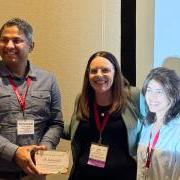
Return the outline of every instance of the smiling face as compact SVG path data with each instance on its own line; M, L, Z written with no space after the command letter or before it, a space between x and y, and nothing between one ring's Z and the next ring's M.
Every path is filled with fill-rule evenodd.
M89 68L89 80L91 85L95 92L96 93L106 93L111 92L111 88L113 83L115 71L114 70L113 64L107 59L102 57L97 57L92 60L92 61Z
M16 63L22 63L26 61L27 61L29 53L30 53L33 47L34 46L30 43L28 41L24 34L20 32L17 26L11 26L9 27L5 27L1 35L0 40L0 54L2 58L6 65L10 65Z
M167 96L164 90L162 85L155 80L153 79L151 80L150 80L148 85L147 88L145 96L146 101L150 111L151 112L155 113L157 117L161 117L165 115L165 114L168 110L169 109L171 104L170 101Z

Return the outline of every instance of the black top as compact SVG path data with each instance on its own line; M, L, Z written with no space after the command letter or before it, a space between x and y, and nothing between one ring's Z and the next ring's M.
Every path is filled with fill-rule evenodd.
M136 164L134 160L129 154L128 147L127 130L120 113L117 115L111 115L109 120L107 124L102 133L102 144L108 146L109 148L105 166L105 168L96 167L87 164L89 156L90 148L92 142L97 143L99 139L100 134L96 126L95 120L93 114L90 117L89 121L81 121L78 127L74 137L80 148L80 152L78 160L75 167L73 180L78 179L78 180L87 178L92 177L100 179L100 178L104 179L105 178L110 179L108 178L118 179L127 180L136 179ZM109 107L98 107L98 111L100 120L102 121L106 112Z

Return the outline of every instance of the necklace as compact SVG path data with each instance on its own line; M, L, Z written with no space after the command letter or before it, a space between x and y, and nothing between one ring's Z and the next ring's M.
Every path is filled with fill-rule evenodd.
M109 109L110 109L111 106L110 105L106 106L103 106L97 105L98 113L100 117L101 118L102 118L107 114Z
M100 114L101 117L104 117L105 115L104 111L103 113L102 111Z

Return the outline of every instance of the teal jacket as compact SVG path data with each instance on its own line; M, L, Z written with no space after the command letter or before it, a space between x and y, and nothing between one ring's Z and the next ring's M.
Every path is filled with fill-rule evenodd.
M137 88L133 87L131 87L131 89L132 95L131 100L128 101L128 104L125 110L122 114L122 118L126 126L128 134L128 138L129 152L132 157L136 157L137 151L137 147L140 135L140 133L142 126L140 122L140 120L142 117L140 111L140 92ZM79 148L74 140L74 136L80 121L76 119L76 112L78 100L79 96L78 95L75 102L74 111L71 120L70 124L66 125L65 126L64 131L63 138L70 140L71 140L71 146L72 150L73 162L75 162L77 160Z

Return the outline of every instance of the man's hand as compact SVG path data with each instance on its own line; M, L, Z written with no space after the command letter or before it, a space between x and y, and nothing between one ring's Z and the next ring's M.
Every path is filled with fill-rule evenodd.
M35 165L31 156L32 152L34 153L39 150L46 150L46 147L45 146L29 145L31 146L26 146L18 147L14 156L14 159L17 165L22 168L22 169L25 173L30 174L42 175L41 172L39 172L35 166Z

